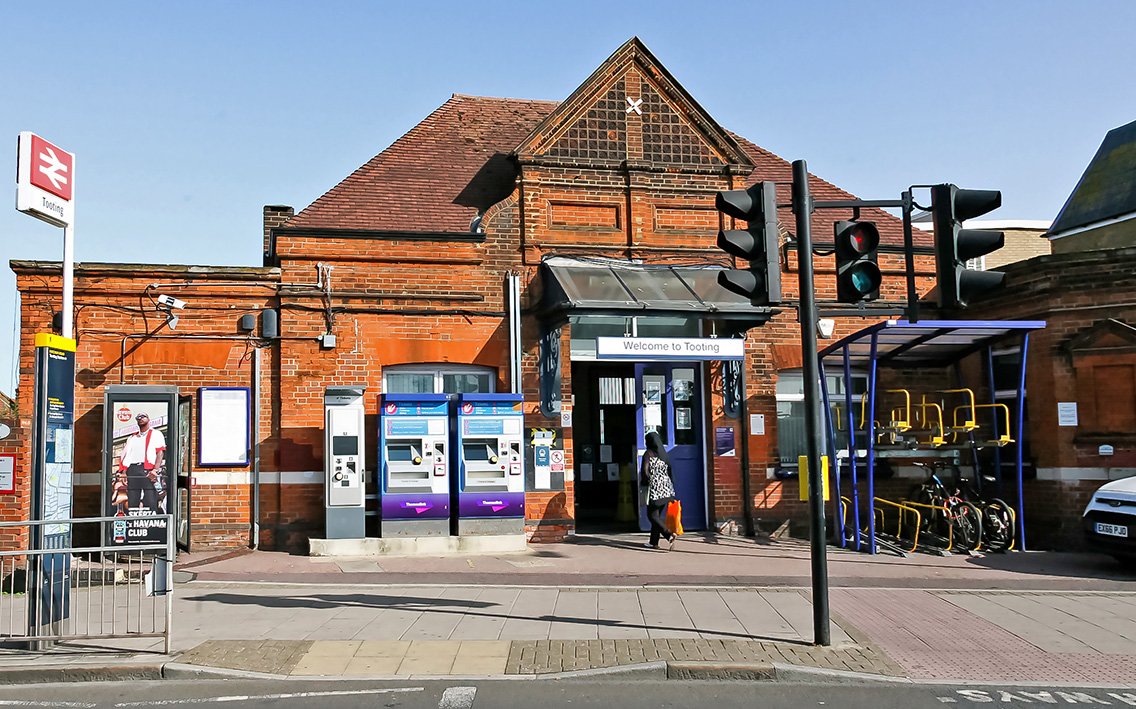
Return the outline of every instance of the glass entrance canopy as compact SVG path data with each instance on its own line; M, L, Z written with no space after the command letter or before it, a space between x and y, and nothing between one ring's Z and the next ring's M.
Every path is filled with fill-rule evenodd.
M678 266L646 264L610 259L584 260L552 257L542 264L541 273L544 285L544 294L541 310L548 315L564 317L584 311L593 314L646 314L666 316L686 316L697 315L710 320L733 321L751 326L768 320L774 311L768 307L756 307L746 298L722 288L716 279L722 267L689 265Z

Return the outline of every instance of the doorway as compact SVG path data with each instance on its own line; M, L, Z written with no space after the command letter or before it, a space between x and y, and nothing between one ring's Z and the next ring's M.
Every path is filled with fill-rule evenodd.
M641 395L636 411L637 444L640 455L645 449L645 434L652 430L657 431L664 442L670 457L676 494L682 505L682 521L684 529L697 530L707 529L706 494L706 473L703 422L703 394L701 384L701 366L699 362L665 363L635 364L636 391ZM642 531L649 529L643 500L640 500L639 524Z
M573 428L575 472L575 517L577 529L582 532L625 532L638 530L637 459L641 436L637 436L637 397L634 365L627 363L577 362L572 365L573 394L575 398Z
M612 363L608 362L574 362L572 366L574 409L575 516L577 529L582 532L623 532L649 529L638 476L647 431L658 430L669 452L677 497L682 501L684 529L701 530L707 527L703 394L701 362Z

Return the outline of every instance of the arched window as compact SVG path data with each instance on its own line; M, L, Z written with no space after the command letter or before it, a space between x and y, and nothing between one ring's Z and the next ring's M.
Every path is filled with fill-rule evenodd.
M497 376L493 368L470 365L444 364L416 364L383 367L383 392L394 394L437 393L453 394L464 393L494 393Z

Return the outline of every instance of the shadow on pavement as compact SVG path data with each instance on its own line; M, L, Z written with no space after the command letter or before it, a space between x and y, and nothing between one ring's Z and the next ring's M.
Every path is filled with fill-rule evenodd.
M698 629L691 627L676 627L625 622L620 620L585 618L547 614L541 615L512 615L508 613L479 612L473 608L483 609L500 605L495 603L448 598L430 598L373 594L350 594L346 595L320 594L286 597L259 596L223 593L210 593L185 597L186 601L212 602L229 605L258 605L268 608L322 608L369 607L381 610L427 611L431 613L517 620L525 620L646 630L700 633ZM714 637L785 643L796 645L812 645L804 640L716 630L706 632ZM466 608L445 608L438 605L462 606Z
M1136 582L1136 568L1127 567L1107 555L1088 552L1079 553L1065 552L1016 552L970 557L965 560L968 564L989 569L1012 573L1086 579L1087 578L1121 582Z

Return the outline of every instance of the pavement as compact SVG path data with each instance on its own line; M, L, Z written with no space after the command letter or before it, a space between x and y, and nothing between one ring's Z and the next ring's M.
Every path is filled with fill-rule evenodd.
M321 559L270 552L184 554L178 560L169 655L157 637L62 643L49 652L0 654L0 682L54 681L59 679L194 676L387 678L470 677L559 677L616 672L687 678L780 679L802 677L827 681L1003 681L1081 684L1136 684L1136 575L1101 555L1034 552L993 555L875 555L829 548L831 647L814 646L808 543L689 535L670 553L642 549L639 535L580 537L563 544L533 545L528 552L487 556Z

